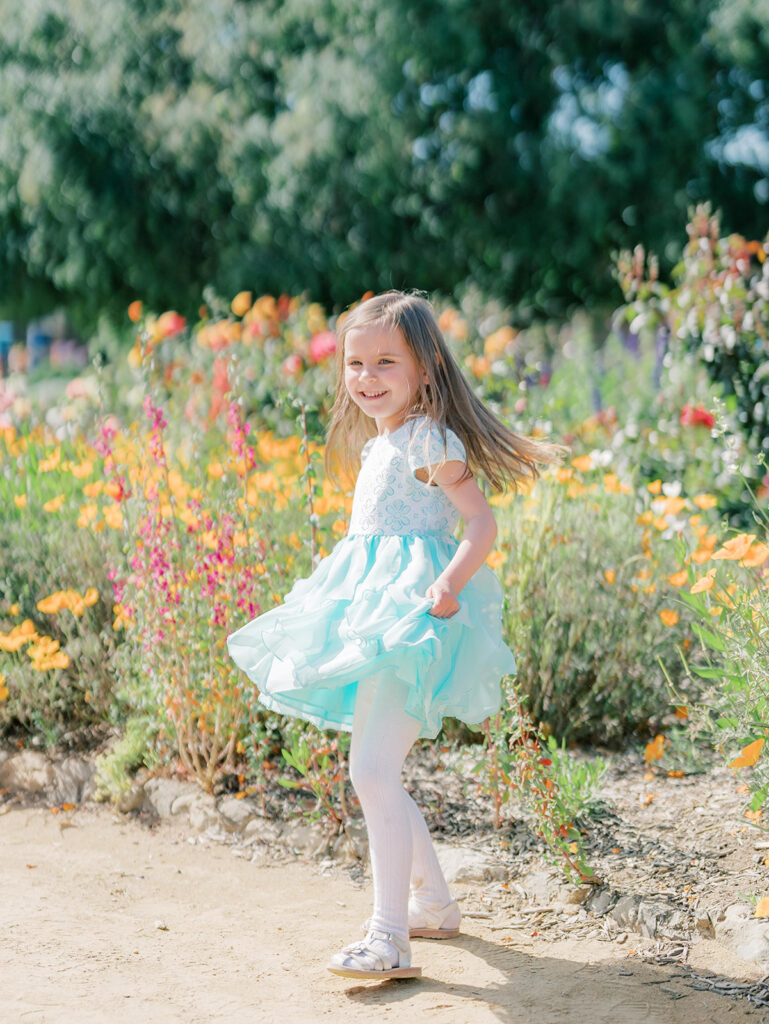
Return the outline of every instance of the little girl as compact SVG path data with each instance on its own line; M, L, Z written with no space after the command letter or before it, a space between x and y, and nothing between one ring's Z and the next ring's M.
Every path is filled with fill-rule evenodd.
M422 968L411 966L410 937L448 938L458 935L461 914L444 878L422 814L401 783L402 764L416 739L437 737L445 715L476 725L500 709L500 678L516 670L515 658L501 638L501 585L484 563L496 539L496 519L474 476L481 473L495 491L539 476L536 464L559 463L565 448L516 435L495 418L471 391L445 343L427 300L392 290L363 302L346 315L338 332L337 388L326 448L326 469L333 480L359 466L348 533L307 579L298 580L281 605L246 624L228 637L228 652L259 688L259 700L270 709L308 720L321 728L351 731L350 776L361 805L368 833L374 892L373 916L365 923L365 939L344 947L327 965L333 973L358 978L399 978L420 976ZM460 515L466 525L460 542L453 537Z

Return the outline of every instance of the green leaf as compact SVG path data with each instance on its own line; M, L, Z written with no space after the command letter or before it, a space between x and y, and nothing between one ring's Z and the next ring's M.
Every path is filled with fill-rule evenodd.
M749 805L749 809L752 811L756 811L762 808L769 794L769 784L762 787L754 793Z
M719 636L694 622L693 628L704 644L714 650L721 652L725 651L725 644L723 639Z

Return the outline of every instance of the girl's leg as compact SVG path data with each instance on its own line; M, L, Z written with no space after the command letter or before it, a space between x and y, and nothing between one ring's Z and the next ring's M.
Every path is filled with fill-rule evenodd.
M407 911L410 879L412 892L422 905L441 908L451 901L423 816L401 783L401 770L407 754L420 732L420 723L405 712L407 688L403 683L383 675L377 675L359 683L354 713L350 754L350 775L362 807L367 826L374 884L374 911L370 926L389 932L408 943Z
M453 899L438 860L424 817L413 799L406 792L412 835L412 864L410 882L410 897L423 909L429 911L439 911L446 907ZM444 927L451 928L458 926L461 918L461 913L457 907L444 921Z
M405 713L405 685L381 673L359 682L353 719L350 753L350 777L359 799L367 826L374 891L374 908L369 927L391 933L402 942L408 943L407 913L412 855L412 832L406 793L401 783L401 772L405 757L422 729L419 721Z

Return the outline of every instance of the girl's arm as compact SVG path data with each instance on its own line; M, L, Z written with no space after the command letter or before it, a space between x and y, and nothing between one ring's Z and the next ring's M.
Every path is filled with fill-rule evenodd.
M459 609L457 596L468 581L485 561L493 546L497 533L496 521L492 510L474 478L460 481L466 465L453 459L437 469L433 478L458 510L465 524L463 535L458 548L448 565L428 589L426 595L434 600L430 614L442 618L452 617Z

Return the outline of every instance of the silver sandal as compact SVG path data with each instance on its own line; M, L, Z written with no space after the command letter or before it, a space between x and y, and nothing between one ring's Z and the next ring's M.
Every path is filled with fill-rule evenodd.
M349 944L331 958L328 968L332 973L346 977L374 979L409 978L421 976L422 968L411 966L409 946L400 942L390 933L377 930L369 931L364 940ZM397 961L397 966L392 965Z

